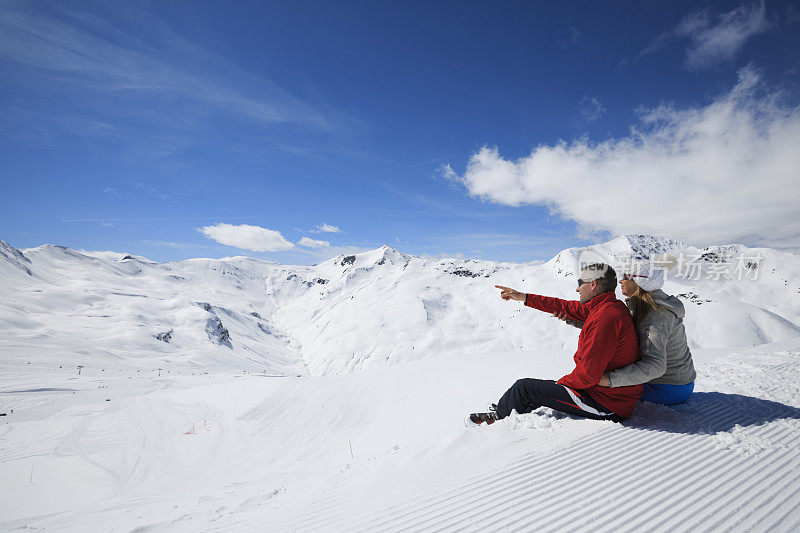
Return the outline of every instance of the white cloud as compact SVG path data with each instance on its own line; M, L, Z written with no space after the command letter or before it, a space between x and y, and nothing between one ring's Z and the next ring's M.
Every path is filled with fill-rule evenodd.
M321 248L330 247L330 243L328 241L318 240L311 239L307 237L303 237L297 244L302 247L315 248Z
M252 225L232 225L224 223L220 223L213 226L207 226L197 229L211 239L225 245L258 252L273 252L286 250L294 248L294 244L286 240L278 231Z
M743 5L726 13L720 14L717 18L717 23L713 25L708 11L698 12L686 16L674 31L676 35L691 38L691 43L687 51L687 66L694 69L705 68L719 62L731 59L743 46L746 40L771 28L766 16L765 4L763 0L759 4Z
M750 67L741 70L739 82L729 93L702 107L679 109L666 105L641 112L640 124L632 127L630 135L594 143L584 139L536 147L530 155L513 162L502 158L496 148L485 147L471 157L463 177L446 167L444 173L466 186L472 196L506 205L541 204L568 219L576 220L585 231L607 230L616 233L639 233L663 235L698 244L724 243L738 241L780 247L800 246L800 185L800 108L782 105L774 95L762 95L758 89L758 76Z
M311 230L311 233L342 233L341 229L336 226L331 225L324 223L319 225L313 230Z

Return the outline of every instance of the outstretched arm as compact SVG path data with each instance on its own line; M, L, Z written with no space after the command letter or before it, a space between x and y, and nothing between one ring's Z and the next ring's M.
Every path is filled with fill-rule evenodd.
M588 317L589 313L589 309L588 305L575 300L566 300L558 298L542 296L534 294L528 294L524 304L529 307L553 314L557 314L566 318L580 322L584 322Z
M495 285L495 287L501 290L501 298L505 300L510 300L523 301L525 305L542 311L554 314L562 314L570 319L580 321L585 321L589 313L589 309L587 305L574 300L565 300L557 298L541 296L533 294L526 294L504 286Z

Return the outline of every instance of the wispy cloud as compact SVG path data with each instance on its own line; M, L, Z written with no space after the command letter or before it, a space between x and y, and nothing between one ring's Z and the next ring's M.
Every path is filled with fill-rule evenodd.
M152 196L164 200L170 200L169 196L157 190L153 187L149 185L145 185L140 182L136 182L136 187L141 191L145 192L148 196Z
M556 42L561 48L566 48L577 43L579 39L581 33L575 26L571 26L565 30L563 29L556 30L555 34L556 38Z
M717 15L715 24L708 10L691 14L684 18L675 30L678 36L688 37L691 41L687 51L686 63L689 68L696 69L703 69L722 61L730 60L734 55L740 51L746 41L752 37L769 29L771 25L767 19L764 0L750 5L743 5L723 14Z
M653 40L650 44L635 55L632 61L633 63L648 55L666 47L670 40L674 35L674 29L661 34ZM619 64L622 66L628 65L631 61L626 58Z
M751 68L741 69L739 82L730 92L703 106L681 109L666 105L642 111L640 123L631 127L631 135L595 143L583 139L535 148L530 155L513 162L502 158L497 148L485 147L471 157L462 177L446 168L451 178L459 181L476 197L510 206L533 204L545 205L566 219L574 220L589 230L607 230L617 233L643 233L664 235L699 244L742 241L786 248L800 246L800 221L797 216L800 193L797 183L800 178L800 108L782 105L777 97L760 91L758 74Z
M578 108L579 113L584 120L588 122L593 122L605 115L606 109L599 100L598 98L586 96L580 101Z
M791 23L795 23L800 22L800 13L796 7L789 5L786 11L786 18L787 22Z
M190 121L215 113L263 124L295 124L321 131L333 131L337 126L329 120L334 113L318 108L267 79L252 74L213 52L195 44L146 13L134 13L129 9L114 10L106 17L53 4L8 1L0 8L0 60L24 66L24 70L17 70L12 78L6 70L6 83L12 82L26 87L55 87L62 92L71 91L72 96L82 96L83 112L90 113L92 108L104 104L96 99L123 97L129 102L138 102L137 111L150 112L152 120L164 120L162 111L177 107L168 120L177 127L189 117ZM138 28L146 28L144 35L136 39L124 29L133 23ZM153 109L152 102L159 104L158 109Z
M120 199L123 199L124 197L122 193L114 187L103 187L103 192L110 195Z
M418 162L411 164L406 166L406 168L412 168L420 166L427 165L449 159L453 159L462 157L469 154L465 154L457 154L449 156L441 157L436 158Z
M198 228L199 232L211 239L225 245L258 252L273 252L282 251L294 248L294 244L286 240L279 231L252 225L235 225L220 223L215 225Z
M142 198L147 197L157 198L165 201L169 201L173 203L177 203L177 201L170 198L170 196L158 190L153 186L144 184L140 182L136 182L132 185L121 189L119 185L115 186L106 186L101 190L106 194L121 200L132 200L137 196Z
M731 60L743 47L746 41L758 34L769 30L772 26L767 17L764 0L751 4L744 4L730 11L713 16L708 9L694 11L683 17L679 24L670 31L662 33L632 58L634 62L665 47L672 39L689 39L689 44L686 50L686 65L689 69L696 70L708 68L722 62ZM627 60L623 60L622 65L627 64Z

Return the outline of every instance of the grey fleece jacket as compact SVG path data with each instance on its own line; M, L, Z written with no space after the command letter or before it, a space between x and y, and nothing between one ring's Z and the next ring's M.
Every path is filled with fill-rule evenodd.
M693 364L691 353L688 347L683 321L685 311L683 303L677 298L666 294L660 289L650 293L658 309L649 313L640 323L638 328L639 344L642 355L641 360L608 373L611 387L631 386L643 383L685 385L695 380L696 374ZM582 323L568 321L572 326L581 327Z

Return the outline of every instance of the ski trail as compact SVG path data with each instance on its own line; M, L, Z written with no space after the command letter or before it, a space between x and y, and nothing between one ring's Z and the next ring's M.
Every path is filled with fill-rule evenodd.
M348 528L368 525L371 529L376 529L382 524L392 520L389 516L401 516L408 511L408 507L414 508L417 513L428 510L443 504L451 508L460 503L464 490L452 489L452 479L450 484L443 482L415 486L422 495L415 498L413 502L405 502L401 504L395 504L387 503L381 515L381 522L377 523L373 521L369 524L357 523L349 523ZM352 520L352 518L342 517L340 512L337 517L331 510L340 509L349 497L347 493L340 493L325 502L326 513L320 513L321 507L316 505L314 514L306 514L298 521L298 525L312 528L326 526L337 526L339 522ZM524 458L506 471L496 474L500 479L510 480L524 472L539 459L533 458ZM491 490L491 485L482 477L476 477L473 470L465 485L466 489L471 493L481 494ZM450 495L437 502L430 502L428 494L446 493ZM391 495L387 495L383 498L388 502L394 501ZM578 455L581 447L577 445L574 454ZM370 497L370 505L378 504Z
M430 509L436 504L428 501L428 494L449 493L453 492L447 482L440 482L415 486L423 496L415 497L412 502L405 502L401 504L392 504L393 499L391 495L386 495L383 499L386 503L381 516L383 523L369 523L370 528L376 529L385 522L393 520L387 517L400 516L407 512L409 506L413 508L418 512ZM325 512L321 512L321 507L317 505L313 514L306 514L297 522L297 526L312 528L321 527L336 527L343 522L350 522L351 518L343 517L340 513L336 513L336 509L340 509L349 497L347 493L339 493L324 503ZM477 493L487 490L485 482L482 478L475 479L474 473L466 486L472 491ZM524 470L532 460L529 459L521 465L516 465L502 476L509 479L519 472ZM450 497L443 498L444 504L452 506L457 504L461 491L455 491ZM351 522L347 526L348 528L361 526L364 524ZM382 503L370 498L370 505Z
M401 530L405 528L423 527L429 529L439 522L446 523L474 504L474 500L494 499L499 493L498 485L509 484L516 487L530 482L531 469L542 462L541 456L517 460L504 469L487 473L482 476L474 476L461 487L446 487L434 491L432 486L417 487L421 495L410 502L388 506L380 513L380 517L352 523L352 517L360 514L355 513L349 518L339 513L338 517L325 513L320 513L319 501L313 514L294 518L291 528L314 530L327 528L342 529ZM591 445L593 438L578 441L555 460L551 459L544 464L548 465L536 474L545 480L557 482L562 480L571 481L577 474L559 467L558 460L566 460L580 463L592 460ZM351 495L342 494L335 500L331 500L326 507L341 509ZM441 498L432 501L429 494L443 494ZM380 504L370 498L369 507ZM415 520L408 515L416 515L420 520ZM403 525L398 527L397 521L402 521ZM608 429L600 435L609 434Z
M437 373L411 366L358 375L269 379L236 376L184 378L105 402L105 388L95 401L70 405L42 420L22 421L0 428L0 466L38 506L0 523L0 529L226 531L553 531L589 529L599 531L795 531L800 525L800 408L798 349L782 357L749 352L705 365L706 380L687 404L670 407L641 403L633 417L621 424L554 415L548 409L465 430L458 416L473 397L450 399L456 388L436 397L443 385ZM74 504L47 506L46 490L70 491ZM47 474L56 462L66 464L74 474L57 479ZM473 384L464 375L452 382Z
M523 481L536 488L524 490L525 483L503 486L493 494L475 494L468 501L469 505L449 510L432 523L430 514L418 515L417 520L406 521L407 516L398 516L392 522L384 524L384 530L404 530L416 528L439 531L448 531L476 529L553 530L583 526L598 530L673 530L677 527L693 530L721 514L724 520L745 515L748 508L757 509L751 502L743 501L742 496L757 493L768 483L781 480L779 473L796 470L800 463L795 452L788 449L761 460L760 475L754 476L753 468L746 457L720 453L715 446L698 440L675 447L671 452L654 453L653 445L667 451L672 443L668 438L648 443L636 442L632 450L598 440L588 444L599 455L618 456L622 451L636 466L631 469L628 462L600 461L588 467L586 462L565 464L564 470L580 470L580 475L562 479L554 476L539 478L535 471ZM586 487L579 480L592 478L592 487ZM732 484L738 487L736 491L725 494L725 489ZM635 500L617 509L615 503ZM651 455L650 460L642 461L642 455ZM671 464L679 466L677 470L670 469ZM680 435L676 441L689 439ZM690 521L684 521L686 517L695 517Z
M800 448L795 444L800 424L796 409L785 406L783 410L764 400L712 396L697 417L714 421L709 427L690 432L669 431L669 424L648 429L624 424L605 427L548 455L537 454L534 448L477 473L471 464L453 465L452 470L472 471L472 475L444 482L418 484L401 497L385 492L381 498L372 498L366 491L347 483L323 495L299 512L295 509L272 523L276 530L311 531L531 531L558 531L581 528L602 531L674 531L755 530L791 531L800 522ZM248 520L236 524L244 529L255 528L255 523ZM772 420L757 409L763 404L763 410L774 410ZM732 428L715 432L713 428Z
M483 517L481 528L535 527L540 530L551 524L556 528L569 526L562 525L562 520L570 522L574 519L572 506L562 505L563 501L576 501L583 510L594 499L586 497L596 491L600 493L612 490L618 481L614 478L619 454L624 453L636 466L636 471L640 472L650 467L654 460L647 455L651 445L661 445L668 439L660 439L645 445L638 443L631 445L610 445L601 439L586 443L590 450L596 452L604 447L609 453L604 460L592 461L594 455L589 453L584 461L571 463L572 469L561 468L560 476L552 476L538 477L536 468L518 485L502 486L491 499L493 511L490 517ZM446 522L440 523L441 531L450 530L455 527L467 527L482 517L479 511L486 505L481 498L471 498L469 508L474 510L448 517ZM552 499L557 495L557 500L548 507L543 518L528 524L530 517L517 509L525 502L535 502L545 499ZM584 484L584 474L594 475L591 491ZM560 463L565 459L559 455L553 459ZM508 516L514 516L514 520L509 520Z
M562 484L575 487L569 494L576 494L583 489L579 488L580 474L578 470L572 469L566 470L560 467L559 462L567 461L578 469L594 460L593 453L583 453L576 457L566 457L559 455L549 460L545 469L540 470L536 461L531 461L521 469L515 466L511 469L499 472L492 472L480 483L487 488L483 490L476 490L469 486L455 491L450 505L437 505L438 513L425 515L424 520L411 521L404 524L402 530L409 530L415 527L450 527L470 518L471 509L482 508L485 501L495 502L493 511L499 514L512 512L515 506L509 503L508 495L514 493L523 495L527 498L539 497L549 490L551 485ZM577 443L578 447L586 446L588 452L594 444L595 438L585 443ZM630 446L619 444L620 449L634 452L637 459L641 455L632 450ZM390 521L379 525L390 529L394 527ZM598 466L608 466L611 461L610 457Z

